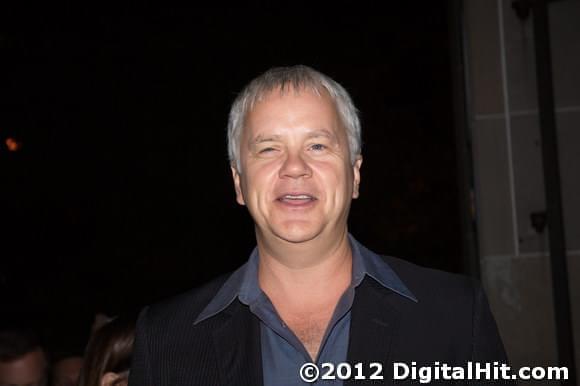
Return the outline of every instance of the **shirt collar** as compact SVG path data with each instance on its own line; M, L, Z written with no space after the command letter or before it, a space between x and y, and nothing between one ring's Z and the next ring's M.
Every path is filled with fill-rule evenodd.
M406 286L395 272L382 257L368 249L360 243L349 233L349 237L353 258L353 285L358 286L362 281L366 275L371 277L384 287L391 290L396 293L413 301L418 302L417 298L414 295Z
M259 300L262 293L257 280L258 276L259 255L257 246L251 254L249 260L232 274L197 318L193 324L197 324L221 312L226 308L237 298L244 304L250 305ZM418 302L416 298L392 269L380 256L365 247L349 234L349 239L352 251L353 260L352 271L352 286L357 287L367 275L371 277L384 287L389 289L396 293L413 301Z

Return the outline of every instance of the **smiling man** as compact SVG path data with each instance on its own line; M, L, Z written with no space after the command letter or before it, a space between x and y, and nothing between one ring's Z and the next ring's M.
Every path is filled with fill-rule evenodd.
M396 362L426 366L439 362L460 366L469 361L506 362L501 341L481 287L469 279L416 266L391 257L380 256L362 246L346 229L351 200L358 197L361 178L361 130L355 107L344 88L328 77L307 66L271 69L248 84L232 105L228 127L228 145L237 202L246 206L254 221L257 246L245 264L233 273L183 295L143 310L138 325L136 347L129 385L299 385L312 380L313 368L304 370L305 363L313 362L328 379L318 381L330 385L371 382L390 384L395 376Z

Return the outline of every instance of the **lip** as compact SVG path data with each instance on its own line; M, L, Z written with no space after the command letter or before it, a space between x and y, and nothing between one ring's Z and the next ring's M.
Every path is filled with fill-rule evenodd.
M311 193L307 192L299 191L294 191L290 192L285 192L279 195L274 201L286 207L293 208L304 208L312 206L318 200L316 196Z

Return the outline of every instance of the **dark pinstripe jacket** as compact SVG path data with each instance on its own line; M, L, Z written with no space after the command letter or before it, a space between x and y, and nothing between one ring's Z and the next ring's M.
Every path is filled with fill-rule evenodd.
M416 362L418 366L433 365L435 361L453 366L465 366L467 361L491 362L496 361L507 363L505 352L482 288L471 279L422 267L391 257L383 258L417 298L418 302L412 301L382 286L367 276L356 290L351 316L348 356L350 364L382 362L384 381L377 384L392 384L393 362ZM245 306L236 300L222 312L194 326L194 322L228 277L222 277L202 287L143 310L138 323L136 343L129 382L130 386L240 385L256 386L263 385L259 320ZM344 385L365 383L351 380Z

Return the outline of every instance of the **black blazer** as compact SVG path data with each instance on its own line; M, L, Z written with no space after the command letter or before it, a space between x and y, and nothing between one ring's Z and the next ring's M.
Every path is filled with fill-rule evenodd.
M365 366L372 362L382 362L384 381L372 384L392 384L392 362L433 366L435 361L453 366L465 366L467 361L507 363L506 355L487 301L480 285L469 278L425 268L391 257L383 257L419 302L415 302L386 288L367 276L356 290L352 309L348 353L348 362L352 365L361 361ZM222 277L202 287L143 310L138 321L136 341L129 381L130 386L240 385L257 386L263 385L259 320L242 304L236 300L224 311L194 326L194 322L228 277ZM371 384L363 381L350 380L345 385ZM419 384L408 380L397 384ZM483 384L479 380L471 384ZM440 383L448 385L450 381Z

